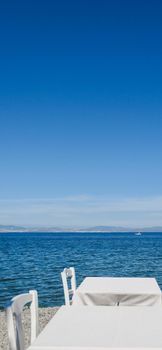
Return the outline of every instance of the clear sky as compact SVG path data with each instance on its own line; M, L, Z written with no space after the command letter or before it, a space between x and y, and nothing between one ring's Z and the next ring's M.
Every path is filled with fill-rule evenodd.
M0 2L0 224L83 225L162 225L162 0L151 0L59 1L6 1Z

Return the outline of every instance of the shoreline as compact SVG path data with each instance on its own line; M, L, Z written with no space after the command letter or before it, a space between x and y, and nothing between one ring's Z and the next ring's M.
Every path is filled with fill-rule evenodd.
M24 230L20 231L22 230L17 231L19 230L13 231L15 230L9 231L5 230L1 231L0 229L0 233L8 233L6 234L15 233L24 233L28 234L37 233L41 234L48 233L56 234L60 234L71 233L69 234L76 233L133 233L138 231L138 230L120 231L121 230L115 231L111 231L105 230L107 231L101 230L93 230L91 231L85 230L65 231L50 231L44 230L38 231L30 230L32 231L27 230L27 231ZM162 233L162 231L142 231L141 229L141 232L152 233Z
M56 313L58 311L59 307L48 307L46 308L40 308L38 309L39 319L39 332L41 332L46 325L50 320ZM0 350L9 350L8 338L7 329L5 310L0 310ZM23 314L22 319L24 327L25 335L25 343L26 347L28 347L30 343L30 310L27 308L25 308Z

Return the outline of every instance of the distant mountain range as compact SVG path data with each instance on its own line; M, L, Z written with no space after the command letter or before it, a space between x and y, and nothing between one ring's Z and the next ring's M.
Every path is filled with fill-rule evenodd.
M39 226L35 227L25 226L5 225L0 225L0 232L111 232L158 232L162 232L162 226L149 227L145 227L141 228L142 227L137 227L131 228L133 227L111 226L104 226L82 227L66 227L46 226L47 227Z

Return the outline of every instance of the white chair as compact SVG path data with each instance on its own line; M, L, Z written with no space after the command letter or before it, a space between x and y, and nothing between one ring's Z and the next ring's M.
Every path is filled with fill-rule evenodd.
M74 267L69 267L71 268L64 268L64 269L61 273L62 280L63 284L64 294L65 301L65 305L69 305L68 306L72 305L72 298L75 292L76 288L76 282L75 271ZM70 286L69 288L68 280L69 280Z
M32 290L28 292L30 293L21 294L13 298L10 303L6 308L7 322L8 333L10 350L25 350L25 345L23 329L22 321L21 316L23 309L25 305L30 303L31 319L31 343L35 340L38 334L38 297L37 292L36 290Z

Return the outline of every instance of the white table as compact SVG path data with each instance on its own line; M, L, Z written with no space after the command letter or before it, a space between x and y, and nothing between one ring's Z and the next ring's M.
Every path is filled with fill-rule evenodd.
M73 305L98 305L113 306L117 305L134 306L140 305L146 306L161 305L161 291L155 279L153 278L120 278L98 277L86 277L77 289L73 298Z
M30 350L84 350L119 349L123 350L136 349L150 350L162 348L162 307L158 306L150 307L117 307L119 308L99 306L89 307L82 306L74 307L63 306L51 320L29 349Z

